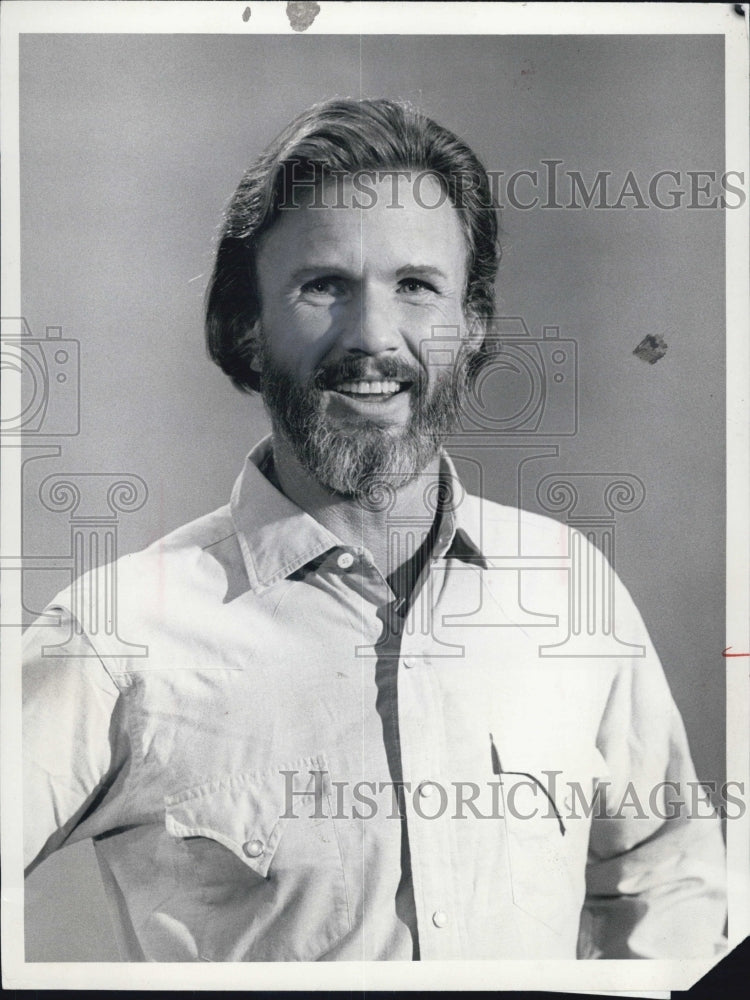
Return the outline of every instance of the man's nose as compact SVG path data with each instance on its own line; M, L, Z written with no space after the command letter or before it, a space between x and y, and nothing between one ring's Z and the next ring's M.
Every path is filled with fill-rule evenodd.
M341 348L348 353L374 355L399 348L401 341L397 311L387 292L364 288L353 302L346 318L345 330L339 343Z

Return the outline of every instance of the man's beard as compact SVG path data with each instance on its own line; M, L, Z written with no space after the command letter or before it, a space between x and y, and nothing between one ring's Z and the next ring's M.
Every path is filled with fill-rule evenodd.
M263 343L262 352L262 394L275 431L289 446L302 467L321 485L339 495L358 499L366 505L377 508L385 503L392 492L415 478L435 458L445 438L456 428L461 410L461 399L472 354L463 344L453 369L438 374L430 387L423 368L390 358L350 357L319 367L304 385L271 360ZM383 427L373 421L360 420L350 426L340 426L325 413L324 391L337 383L377 378L410 382L410 412L406 425Z

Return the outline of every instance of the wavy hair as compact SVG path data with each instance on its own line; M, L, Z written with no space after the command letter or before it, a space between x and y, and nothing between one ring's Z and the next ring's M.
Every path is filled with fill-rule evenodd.
M294 119L245 172L226 210L212 276L207 290L205 330L208 354L242 391L260 391L260 376L249 366L255 350L252 332L262 313L255 262L261 236L270 230L289 201L292 186L320 186L328 176L376 170L412 170L429 172L439 180L458 213L468 246L467 278L463 306L470 321L487 323L494 314L494 282L500 259L497 211L492 199L487 173L473 151L458 137L409 104L382 99L372 100L334 99L310 107ZM486 335L470 364L468 378L475 376L488 352Z

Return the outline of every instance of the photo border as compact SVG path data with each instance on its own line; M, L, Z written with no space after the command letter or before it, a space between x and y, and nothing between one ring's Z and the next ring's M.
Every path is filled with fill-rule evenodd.
M249 978L253 989L319 989L394 990L441 989L519 989L658 991L686 989L710 969L712 961L508 961L321 963L313 963L251 963L204 964L196 963L25 963L23 945L23 880L18 817L21 813L20 752L20 630L3 629L2 726L3 981L4 988L247 989ZM719 34L725 36L726 164L750 177L748 146L748 14L738 14L732 5L650 4L332 3L321 0L320 12L307 30L311 34L496 34L500 35ZM290 34L285 3L189 2L185 3L96 0L62 3L16 0L3 5L0 59L2 67L2 314L22 316L20 292L19 36L24 33L121 33ZM726 213L727 455L726 660L727 704L727 776L750 789L750 686L746 651L750 651L750 593L748 509L750 502L750 421L748 417L749 352L748 277L750 273L748 201L742 207ZM750 925L750 861L747 850L750 816L727 822L730 950L747 936ZM20 552L20 448L3 451L2 536L5 551ZM21 573L3 573L4 598L1 624L16 621L21 602ZM20 400L20 379L4 377L3 391ZM253 8L247 23L241 16L246 5Z

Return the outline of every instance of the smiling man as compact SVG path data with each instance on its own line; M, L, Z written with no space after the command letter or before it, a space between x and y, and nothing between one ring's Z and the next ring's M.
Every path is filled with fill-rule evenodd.
M274 462L282 492L351 544L365 545L380 569L399 570L402 566L389 564L384 518L364 517L362 500L383 487L395 487L395 514L425 521L425 488L432 481L438 484L440 444L455 424L471 348L484 338L478 321L470 333L463 310L469 248L456 211L449 201L429 211L416 201L411 178L384 169L373 177L373 203L361 208L351 180L337 191L324 182L320 193L331 208L315 207L314 196L301 195L298 210L284 215L260 241L257 259L257 282L263 313L255 328L254 360L275 431ZM425 364L424 351L436 329L454 330L457 359L442 368ZM428 175L433 196L440 193L439 181Z
M588 545L552 521L467 495L442 444L460 418L463 394L488 358L498 251L496 218L485 171L464 142L415 110L389 101L339 101L314 107L298 117L247 172L229 206L208 297L207 336L211 356L242 390L261 391L274 431L250 453L228 505L118 563L118 627L148 650L147 656L123 657L104 633L87 637L75 616L76 600L86 600L91 577L58 596L59 631L37 625L25 635L26 851L30 869L63 844L92 836L125 959L203 961L682 957L713 954L720 945L724 918L722 841L715 815L697 786L683 727L645 628L625 588L613 577L621 657L544 658L534 626L516 617L521 607L567 628L569 544ZM518 551L518 537L547 564L508 579L501 560Z

